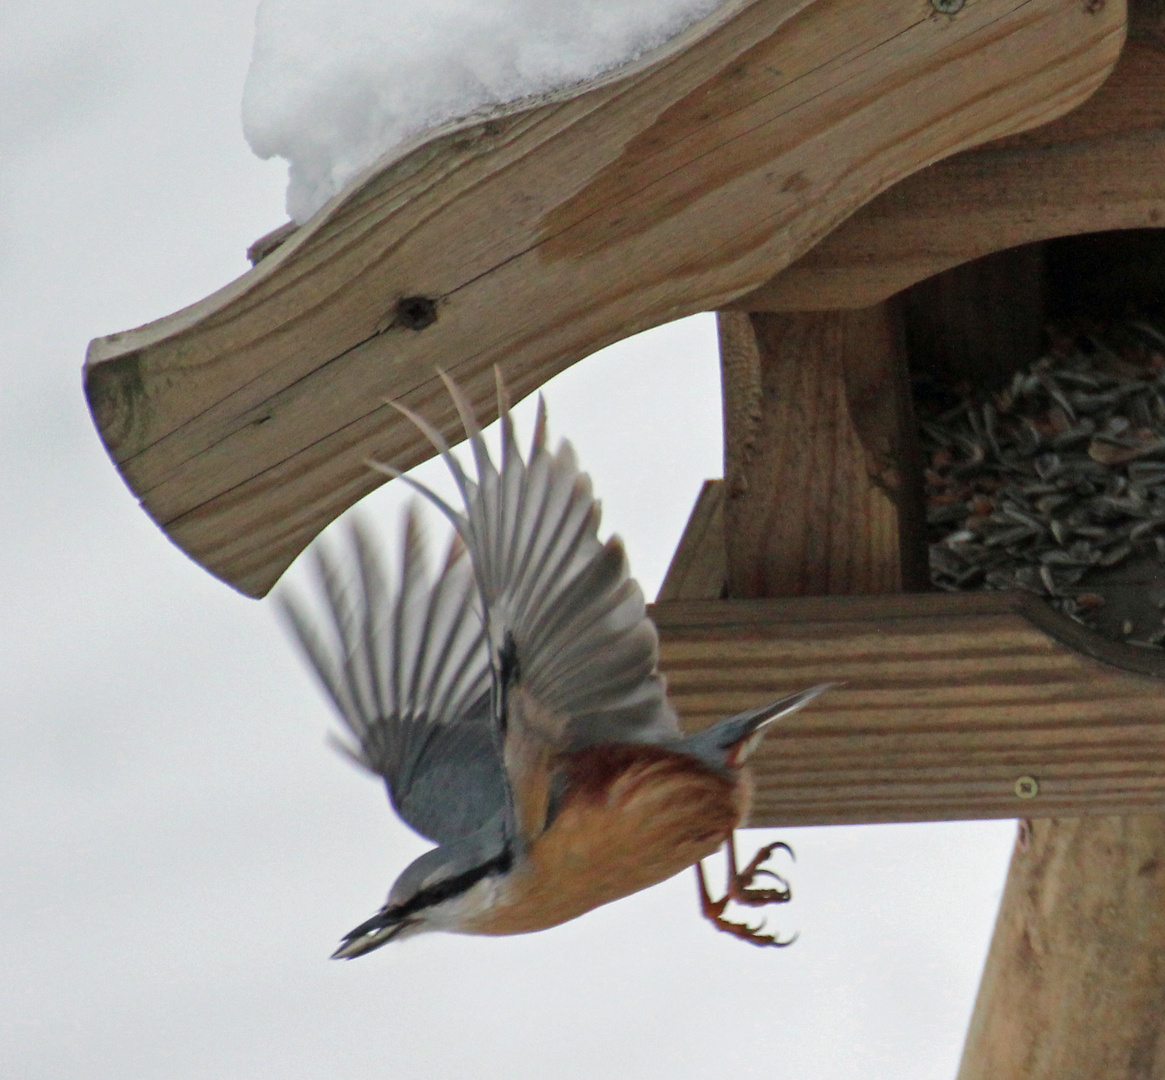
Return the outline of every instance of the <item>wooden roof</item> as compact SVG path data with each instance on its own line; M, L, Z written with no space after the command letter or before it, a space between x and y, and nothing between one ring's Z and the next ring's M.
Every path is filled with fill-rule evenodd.
M957 151L1047 122L1081 102L1101 84L1117 58L1124 36L1124 4L1058 0L971 0L949 16L921 0L731 0L709 18L637 64L591 85L447 129L395 152L352 185L250 272L204 300L155 323L93 341L85 370L90 410L111 456L143 507L184 552L247 595L262 596L321 528L383 480L364 465L374 457L407 469L429 455L427 444L383 400L400 399L455 437L456 421L433 369L446 368L467 389L481 416L493 416L491 369L498 364L519 397L603 345L662 322L727 303L757 289L896 181Z

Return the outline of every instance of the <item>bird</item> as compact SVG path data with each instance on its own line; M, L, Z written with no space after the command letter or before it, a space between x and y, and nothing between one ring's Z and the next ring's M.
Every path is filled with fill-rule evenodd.
M368 464L391 478L401 477L453 525L448 551L432 570L415 497L404 514L399 564L392 588L374 535L363 522L350 526L345 553L315 544L316 601L285 589L279 599L291 631L347 731L331 738L341 752L384 781L392 807L405 824L435 845L402 871L376 914L345 935L333 958L350 959L429 930L484 935L522 934L553 927L695 867L701 911L717 928L757 946L785 946L792 941L725 917L729 900L757 908L790 900L789 884L764 864L787 844L767 844L742 868L737 867L735 832L747 819L752 789L745 762L774 722L805 706L832 684L817 685L721 721L698 734L683 734L658 666L658 637L618 536L599 540L600 506L569 442L549 446L545 402L540 395L529 453L520 453L503 377L496 373L501 448L495 465L471 406L453 379L439 372L461 418L476 471L472 478L437 429L408 407L389 401L426 435L452 475L462 505L452 505L420 482L379 461ZM729 880L723 897L713 898L701 863L725 846Z

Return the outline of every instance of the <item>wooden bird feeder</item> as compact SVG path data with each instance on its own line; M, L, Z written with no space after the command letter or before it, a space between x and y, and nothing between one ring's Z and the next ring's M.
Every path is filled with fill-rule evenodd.
M459 422L433 368L447 369L489 419L495 364L519 398L602 345L702 309L719 311L724 384L725 480L705 483L654 610L673 701L692 727L819 680L845 682L770 738L758 767L757 824L774 825L1028 817L1094 820L1036 821L1017 853L960 1077L1165 1077L1165 1040L1157 1047L1165 964L1134 960L1165 946L1165 662L1160 653L1105 641L1027 596L928 593L907 372L908 349L927 337L951 346L1007 315L1013 336L1043 319L1031 285L1037 241L1086 233L1165 227L1165 3L1143 0L1129 14L1122 0L733 0L644 60L578 89L446 128L393 152L297 230L286 227L257 247L255 268L199 303L149 325L92 342L84 385L102 441L146 512L194 560L243 593L261 597L322 528L384 479L364 465L372 457L410 468L432 450L383 400L401 400L456 440ZM1109 945L1081 946L1103 921Z

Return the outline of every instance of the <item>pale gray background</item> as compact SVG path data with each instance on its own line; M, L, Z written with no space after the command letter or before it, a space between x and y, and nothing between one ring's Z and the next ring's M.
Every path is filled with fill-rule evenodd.
M324 747L328 712L277 625L271 605L243 599L187 561L142 514L104 455L84 409L79 370L88 338L155 319L203 296L245 270L245 245L282 221L283 169L249 155L237 116L251 40L254 0L74 0L20 4L0 3L0 365L0 1076L22 1078L211 1078L643 1077L940 1078L952 1077L1012 843L1012 823L784 831L797 848L796 903L777 914L780 928L802 936L787 952L756 950L712 931L699 917L689 875L545 934L508 940L426 937L346 965L327 961L339 935L374 911L394 874L421 846L391 819L381 791ZM705 316L626 343L582 363L547 388L553 433L570 434L604 501L606 527L622 533L646 591L654 593L702 478L720 474L718 378L711 319ZM370 500L372 513L390 518L399 498L388 490Z

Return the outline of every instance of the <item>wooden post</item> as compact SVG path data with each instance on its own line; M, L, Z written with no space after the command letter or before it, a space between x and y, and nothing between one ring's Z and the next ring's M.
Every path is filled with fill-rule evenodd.
M1165 818L1156 815L1023 821L957 1080L1155 1080L1165 1076Z
M865 310L787 314L720 312L719 319L724 386L727 594L739 598L888 593L926 588L917 461L905 361L896 306L891 301Z

